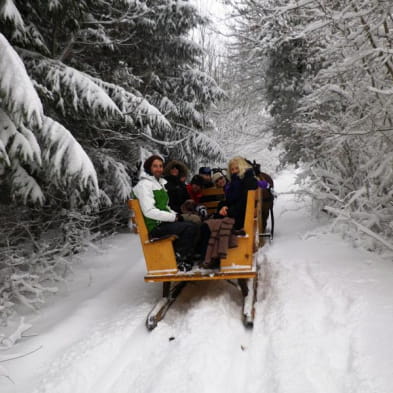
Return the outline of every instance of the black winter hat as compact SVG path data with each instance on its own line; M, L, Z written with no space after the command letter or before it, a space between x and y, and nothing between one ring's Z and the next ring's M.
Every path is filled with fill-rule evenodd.
M194 175L192 179L191 180L190 184L194 184L199 186L202 187L204 186L204 182L205 182L203 178L199 175Z
M212 170L211 169L210 167L200 167L199 170L199 174L211 175Z

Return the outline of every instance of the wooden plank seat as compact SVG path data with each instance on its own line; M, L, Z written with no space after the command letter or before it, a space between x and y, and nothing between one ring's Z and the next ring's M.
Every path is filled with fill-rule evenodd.
M174 250L172 242L177 238L173 235L170 236L152 240L149 235L139 203L137 199L129 199L128 204L129 208L133 210L134 216L134 220L140 239L145 259L147 270L149 274L173 274L178 271L176 263Z

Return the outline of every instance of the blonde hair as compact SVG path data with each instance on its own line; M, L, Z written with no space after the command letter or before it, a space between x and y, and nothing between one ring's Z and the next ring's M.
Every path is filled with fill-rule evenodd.
M237 156L236 156L229 161L228 166L228 174L230 177L231 173L231 167L235 165L238 166L239 170L239 172L238 176L241 178L243 178L245 173L247 169L252 168L252 167L243 157Z

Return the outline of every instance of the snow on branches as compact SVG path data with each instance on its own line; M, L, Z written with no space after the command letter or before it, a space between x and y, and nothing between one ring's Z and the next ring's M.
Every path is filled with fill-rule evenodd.
M155 127L161 130L166 131L171 130L171 126L169 122L163 114L159 110L140 95L139 96L113 83L109 83L93 77L93 81L107 93L120 109L123 113L125 122L130 125L138 125L143 130L144 125L148 125L154 128Z
M31 125L40 125L42 121L43 108L40 100L27 73L23 62L4 36L0 32L0 100L0 104L7 112L12 119L18 124L25 122Z
M102 183L101 189L108 197L107 201L114 201L125 202L130 197L132 189L131 184L131 179L127 171L127 169L124 163L120 162L112 157L113 152L102 149L98 150L95 150L90 153L92 156L98 171L101 173ZM112 178L111 182L105 179L107 178Z
M65 113L66 109L66 105L71 108L76 112L85 112L89 111L92 115L104 117L121 117L122 114L116 105L102 88L94 82L90 76L58 61L36 56L29 57L29 53L23 50L22 55L29 63L29 67L32 71L33 76L52 93L51 97L55 99L55 104Z
M20 14L13 1L14 0L5 0L2 3L1 7L0 5L0 19L3 19L4 21L8 21L14 24L15 26L24 27L24 23L22 18Z
M43 143L46 147L43 157L49 171L57 182L68 185L75 184L74 180L77 178L79 183L83 189L88 189L98 194L98 182L96 173L93 165L90 159L84 150L67 129L57 122L49 117L45 117L43 126L41 132Z
M193 99L198 99L198 102L205 104L210 104L211 102L215 102L225 97L225 93L217 84L217 83L211 76L204 72L196 69L191 69L183 72L182 75L182 84L184 87L184 96Z
M185 155L184 160L187 161L187 157L193 156L196 154L206 157L207 161L213 164L224 162L225 158L222 148L217 142L213 140L208 136L201 132L195 131L187 140L184 144L183 150Z
M25 204L32 202L39 205L43 205L45 201L45 197L39 185L35 179L17 162L13 162L11 174L11 186L13 198L21 200Z

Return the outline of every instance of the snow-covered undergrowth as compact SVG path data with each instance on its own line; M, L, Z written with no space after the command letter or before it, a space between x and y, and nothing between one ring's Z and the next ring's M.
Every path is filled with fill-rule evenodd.
M0 211L0 325L7 325L8 321L17 315L22 315L29 309L34 311L42 307L50 295L57 292L59 287L64 286L68 276L72 271L75 261L79 261L79 253L90 247L97 247L94 242L106 235L113 232L121 220L115 209L108 211L102 210L100 214L84 214L80 211L62 209L56 212L49 209L45 209L30 211L26 208L7 209L2 205Z
M74 281L38 314L26 316L26 321L34 326L26 333L35 334L18 342L13 348L0 352L1 359L39 349L33 353L22 358L2 362L3 369L16 384L3 377L0 381L0 392L5 393L60 393L191 392L211 392L342 393L390 393L393 389L391 367L393 363L392 328L393 264L377 255L358 249L330 232L328 223L312 218L310 203L294 199L294 194L285 192L294 191L294 173L285 173L276 180L276 190L280 193L276 203L276 233L274 242L263 247L258 254L260 271L254 330L245 330L240 319L241 303L240 291L225 282L192 283L188 285L155 330L149 333L144 325L146 315L161 295L161 285L143 283L144 263L137 235L122 234L110 241L111 245L100 254L91 252L85 253L83 265L76 268Z

